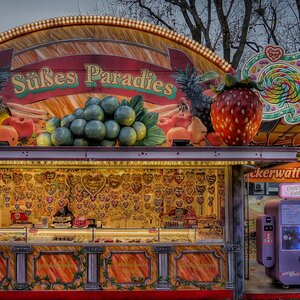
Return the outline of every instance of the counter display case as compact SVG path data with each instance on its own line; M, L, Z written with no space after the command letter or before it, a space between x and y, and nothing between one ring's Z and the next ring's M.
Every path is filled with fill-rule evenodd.
M22 242L26 242L26 231L28 231L24 228L25 229L6 228L1 228L0 231L0 243L7 243Z
M50 228L24 228L20 229L8 228L2 228L0 231L0 243L11 243L22 242L32 244L53 244L57 243L70 244L85 244L89 243L102 244L136 244L169 243L176 243L183 244L196 243L217 242L222 243L224 239L202 239L201 230L196 228L186 229L146 228L70 228L66 229Z

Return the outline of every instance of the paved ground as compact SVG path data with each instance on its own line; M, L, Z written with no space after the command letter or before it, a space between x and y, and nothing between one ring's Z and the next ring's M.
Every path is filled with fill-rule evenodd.
M259 264L257 263L255 259L251 258L250 261L250 265L249 280L245 280L245 293L274 293L278 294L295 293L300 293L300 286L293 286L288 289L283 288L281 285L276 285L272 284L272 279L271 279L265 275L265 268Z

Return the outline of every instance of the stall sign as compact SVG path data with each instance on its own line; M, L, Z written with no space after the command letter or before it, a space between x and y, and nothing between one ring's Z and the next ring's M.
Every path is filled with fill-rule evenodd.
M281 183L279 186L279 196L284 199L300 199L300 183Z

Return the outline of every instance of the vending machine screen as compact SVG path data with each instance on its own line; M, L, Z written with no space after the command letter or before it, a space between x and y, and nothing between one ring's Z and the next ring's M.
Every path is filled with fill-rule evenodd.
M282 250L299 250L300 248L300 227L298 226L283 226L282 229Z
M282 225L296 225L300 224L300 204L292 204L288 203L290 204L282 204Z

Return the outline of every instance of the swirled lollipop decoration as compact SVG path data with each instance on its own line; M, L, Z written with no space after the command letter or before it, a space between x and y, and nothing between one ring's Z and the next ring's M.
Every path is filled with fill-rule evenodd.
M300 72L295 68L293 66L280 63L276 64L272 64L263 69L259 76L259 80L263 84L264 90L260 93L263 99L268 103L277 105L278 107L282 107L284 104L300 102Z

